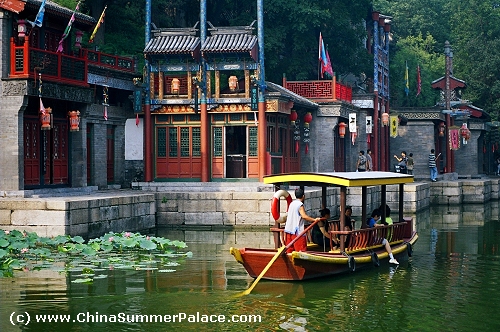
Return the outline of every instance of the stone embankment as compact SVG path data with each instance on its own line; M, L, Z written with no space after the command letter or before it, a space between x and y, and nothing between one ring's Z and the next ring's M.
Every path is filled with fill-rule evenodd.
M207 183L177 182L175 183L133 183L133 189L125 190L109 190L101 191L84 189L80 191L73 189L24 193L31 197L11 196L0 198L0 230L22 229L36 232L44 236L66 234L93 237L101 235L107 232L136 231L161 227L195 227L209 229L220 227L266 227L275 223L270 211L270 205L273 194L273 187L256 182L233 182ZM417 182L405 186L404 201L405 213L411 214L434 205L480 204L499 199L499 179L461 179L457 181L440 181L435 183ZM311 215L317 215L321 205L321 188L306 188L306 210ZM349 188L347 205L352 206L354 216L361 216L361 188ZM339 213L339 188L328 188L327 193L327 205L334 215ZM368 187L368 211L380 205L380 192L378 188ZM387 186L387 201L392 210L397 211L398 185ZM281 212L286 213L286 205L284 200L281 205ZM294 187L289 189L292 196Z

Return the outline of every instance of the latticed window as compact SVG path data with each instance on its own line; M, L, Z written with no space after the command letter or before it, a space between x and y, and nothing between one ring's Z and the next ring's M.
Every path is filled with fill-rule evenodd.
M224 121L225 119L225 115L223 114L214 114L213 117L213 121L220 122Z
M166 157L167 146L166 143L167 142L166 137L166 128L158 128L157 131L157 157Z
M230 121L242 121L242 114L231 114L229 115Z
M169 157L177 157L178 155L178 147L177 128L175 127L171 127L173 128L169 128Z
M215 127L213 128L214 138L214 143L213 141L214 149L214 157L222 157L223 155L222 142L222 127Z
M195 127L193 128L192 129L192 156L201 156L201 140L200 129L199 127Z
M258 131L257 127L249 127L249 156L255 157L258 153Z
M189 157L190 155L190 144L189 135L189 128L187 127L182 127L181 129L180 127L181 133L181 138L180 136L181 142L181 157Z
M172 116L174 122L186 122L186 117L184 115L180 115L176 114L174 116L173 114L173 118Z

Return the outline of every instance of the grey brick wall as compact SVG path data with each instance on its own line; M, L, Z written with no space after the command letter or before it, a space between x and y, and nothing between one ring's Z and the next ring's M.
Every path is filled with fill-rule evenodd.
M397 162L393 155L400 157L403 150L407 152L408 156L412 152L415 164L414 176L420 178L429 178L428 157L431 149L435 148L434 137L434 123L429 120L427 121L409 121L406 126L399 126L398 133L398 137L394 138L389 138L390 142L390 159L391 171L394 170L394 166Z

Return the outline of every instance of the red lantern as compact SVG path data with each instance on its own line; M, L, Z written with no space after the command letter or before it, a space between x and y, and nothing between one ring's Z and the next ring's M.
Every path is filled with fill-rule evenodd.
M75 48L79 49L81 48L81 44L83 35L83 32L79 30L77 30L75 36Z
M24 20L19 20L18 22L17 20L18 28L17 26L18 34L18 38L23 42L26 35L26 21Z
M346 126L347 126L344 122L341 122L338 124L339 128L339 134L340 138L344 138L345 136L346 130Z
M49 107L45 108L41 111L40 112L41 130L50 130L51 128L52 118L52 114L51 116L52 109Z
M297 112L294 110L292 110L290 116L290 121L292 126L295 126L295 121L297 120L298 116Z
M445 126L444 122L441 122L439 125L439 137L444 137L445 133Z
M174 94L179 94L180 86L180 82L178 78L173 78L171 84L171 93Z
M304 126L307 128L309 128L309 125L313 118L312 119L312 115L311 112L307 112L305 116L304 117L304 124L305 122Z
M381 117L382 119L382 125L384 126L388 126L389 122L389 114L386 112L384 112Z
M79 131L79 127L80 119L79 117L80 113L77 109L77 111L70 111L68 112L70 127L70 131Z
M463 123L463 124L460 129L460 134L464 140L466 140L470 139L470 132L468 128L466 123Z

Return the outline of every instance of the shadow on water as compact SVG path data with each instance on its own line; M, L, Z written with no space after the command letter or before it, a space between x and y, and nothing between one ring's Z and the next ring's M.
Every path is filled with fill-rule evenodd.
M253 282L243 268L229 253L229 247L273 247L272 237L268 230L223 230L213 231L158 229L156 234L175 240L186 241L193 256L184 260L170 274L153 271L118 270L101 271L108 276L91 284L74 284L74 273L62 274L52 270L19 272L12 279L0 278L0 331L168 331L172 330L235 331L464 331L497 331L500 327L500 302L495 299L500 290L500 256L498 250L500 242L500 224L498 216L498 201L482 205L439 206L418 213L412 217L419 236L412 258L398 267L383 265L371 270L303 282L285 282L261 281L249 296L235 297ZM9 322L12 312L36 314L69 314L74 321L63 323L31 323L25 327L14 326ZM113 315L116 319L135 315L176 315L186 313L186 318L180 322L111 322ZM204 315L223 315L228 319L233 316L245 322L204 323L188 321Z

